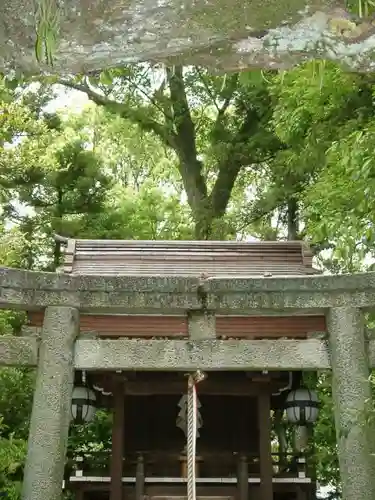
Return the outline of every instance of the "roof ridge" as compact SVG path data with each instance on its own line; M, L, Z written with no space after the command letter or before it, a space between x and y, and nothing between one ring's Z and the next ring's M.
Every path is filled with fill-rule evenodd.
M193 245L200 246L276 246L291 246L302 247L306 242L299 240L292 240L294 241L287 240L279 241L281 240L269 241L248 241L226 240L139 240L93 239L77 239L74 240L79 244L110 245L118 244L139 246L144 245L148 245L163 246L167 245L174 246L189 246Z
M239 241L233 240L223 241L153 240L99 240L66 238L64 246L64 263L60 271L73 274L134 275L144 276L159 275L189 275L205 273L215 276L226 274L236 277L248 275L258 276L273 275L304 275L315 274L312 264L312 254L307 243L300 240L294 241Z

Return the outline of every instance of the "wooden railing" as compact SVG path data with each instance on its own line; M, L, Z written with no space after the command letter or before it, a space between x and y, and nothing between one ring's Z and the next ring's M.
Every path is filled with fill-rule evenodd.
M241 474L246 474L250 478L260 477L260 466L259 457L252 454L234 453L230 454L226 453L218 454L203 453L197 457L197 475L202 481L206 478L239 478ZM123 477L136 478L139 473L150 479L158 477L184 478L184 463L185 457L175 453L162 453L140 452L139 453L126 455L123 460ZM69 457L67 465L68 476L82 477L110 477L110 470L111 452L107 450L96 452L85 452ZM272 453L274 478L307 478L307 455L288 453L284 454Z

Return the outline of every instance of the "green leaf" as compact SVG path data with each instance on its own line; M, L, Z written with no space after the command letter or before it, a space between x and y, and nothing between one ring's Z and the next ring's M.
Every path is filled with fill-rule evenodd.
M113 78L111 73L109 70L105 70L100 73L100 83L102 83L104 85L111 85L113 82Z
M239 83L244 86L254 86L259 85L264 83L264 77L261 71L259 70L252 70L250 71L244 71L239 74Z

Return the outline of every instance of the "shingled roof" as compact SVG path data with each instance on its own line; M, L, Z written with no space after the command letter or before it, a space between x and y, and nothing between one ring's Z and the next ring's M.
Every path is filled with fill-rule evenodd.
M65 243L64 262L59 271L76 275L110 275L119 276L123 275L154 276L199 276L204 274L209 277L232 276L283 276L316 274L318 271L312 267L312 254L307 244L301 241L269 242L205 241L169 241L103 240L68 239L56 237Z

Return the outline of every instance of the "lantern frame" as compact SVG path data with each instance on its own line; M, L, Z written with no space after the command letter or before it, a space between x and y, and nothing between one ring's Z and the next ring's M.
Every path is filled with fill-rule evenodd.
M288 422L295 425L304 426L310 425L315 423L318 417L320 404L317 394L315 391L303 387L299 387L289 392L284 405Z
M96 406L97 399L96 395L94 391L88 387L84 385L75 385L73 389L71 403L71 421L78 424L88 423L92 421L95 415L97 407Z

